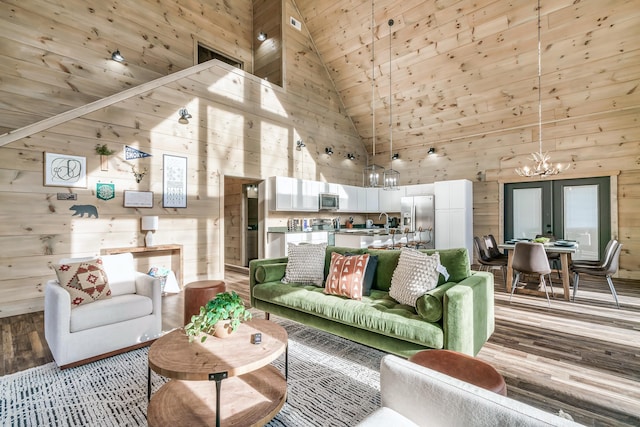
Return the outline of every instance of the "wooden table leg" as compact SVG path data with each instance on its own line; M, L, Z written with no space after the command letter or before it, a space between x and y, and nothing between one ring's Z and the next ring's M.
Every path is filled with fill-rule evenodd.
M508 261L507 268L506 281L505 285L507 293L511 293L513 277L513 266L512 268L513 256L514 250L509 250L507 251L508 255Z
M564 295L564 299L569 302L570 296L570 292L569 288L570 288L569 266L571 259L571 255L568 253L560 253L561 269L562 278Z

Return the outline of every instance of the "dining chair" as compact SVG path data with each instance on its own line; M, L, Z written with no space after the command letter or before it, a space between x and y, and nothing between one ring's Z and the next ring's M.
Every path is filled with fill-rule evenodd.
M558 278L561 279L561 262L559 253L547 253L547 257L549 261L551 267L557 271ZM554 242L558 239L551 233L546 233L544 234L537 234L535 238L545 237L548 238L550 242Z
M497 244L495 237L491 234L484 236L484 240L490 257L495 260L496 259L502 259L507 260L508 256L500 251Z
M574 274L573 301L575 300L579 283L580 274L584 274L594 276L605 277L615 301L617 308L620 308L618 299L612 279L612 276L617 272L619 265L619 256L623 245L617 242L611 246L615 247L615 249L609 251L610 256L604 260L602 265L598 266L588 265L576 266L575 264L571 267Z
M490 257L487 249L484 243L484 240L474 235L474 249L477 259L480 264L480 271L488 271L491 269L499 268L502 272L504 282L506 287L507 276L506 278L507 263L506 259L502 260L502 259L497 260Z
M617 239L611 239L607 244L604 250L604 256L602 260L573 260L571 266L590 266L603 267L614 253L618 243Z
M551 270L545 249L543 243L527 242L517 242L514 248L512 266L515 276L513 280L510 298L510 302L519 281L520 273L538 275L539 279L543 286L549 306L550 307L550 300L544 275L548 275L551 288L553 295L553 286L550 275Z

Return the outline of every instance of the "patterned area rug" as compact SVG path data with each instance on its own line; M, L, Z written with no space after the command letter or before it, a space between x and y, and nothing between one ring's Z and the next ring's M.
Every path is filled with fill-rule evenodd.
M0 378L0 425L20 427L45 426L145 426L147 406L147 348L119 355L79 367L62 371L53 363L5 376ZM289 335L289 363L288 400L278 415L267 425L271 427L312 426L353 426L379 406L379 364L384 353L302 325L272 316L274 320L286 328ZM152 372L152 391L157 391L166 379ZM273 363L284 372L284 355Z

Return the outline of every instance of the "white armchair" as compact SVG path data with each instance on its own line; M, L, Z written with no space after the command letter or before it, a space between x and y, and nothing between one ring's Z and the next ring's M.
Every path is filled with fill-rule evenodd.
M101 256L103 265L111 291L111 298L99 300L72 308L70 294L55 280L48 281L45 288L45 336L54 359L62 369L72 367L148 345L161 336L162 330L161 308L162 304L160 279L135 271L132 253L121 254ZM62 259L60 263L85 262L88 258Z

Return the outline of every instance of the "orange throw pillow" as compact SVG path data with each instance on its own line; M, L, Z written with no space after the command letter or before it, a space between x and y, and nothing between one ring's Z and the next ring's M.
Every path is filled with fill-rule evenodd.
M357 300L362 300L365 273L369 258L369 254L346 256L333 252L331 256L331 262L328 276L325 285L324 293L329 294L343 296Z

